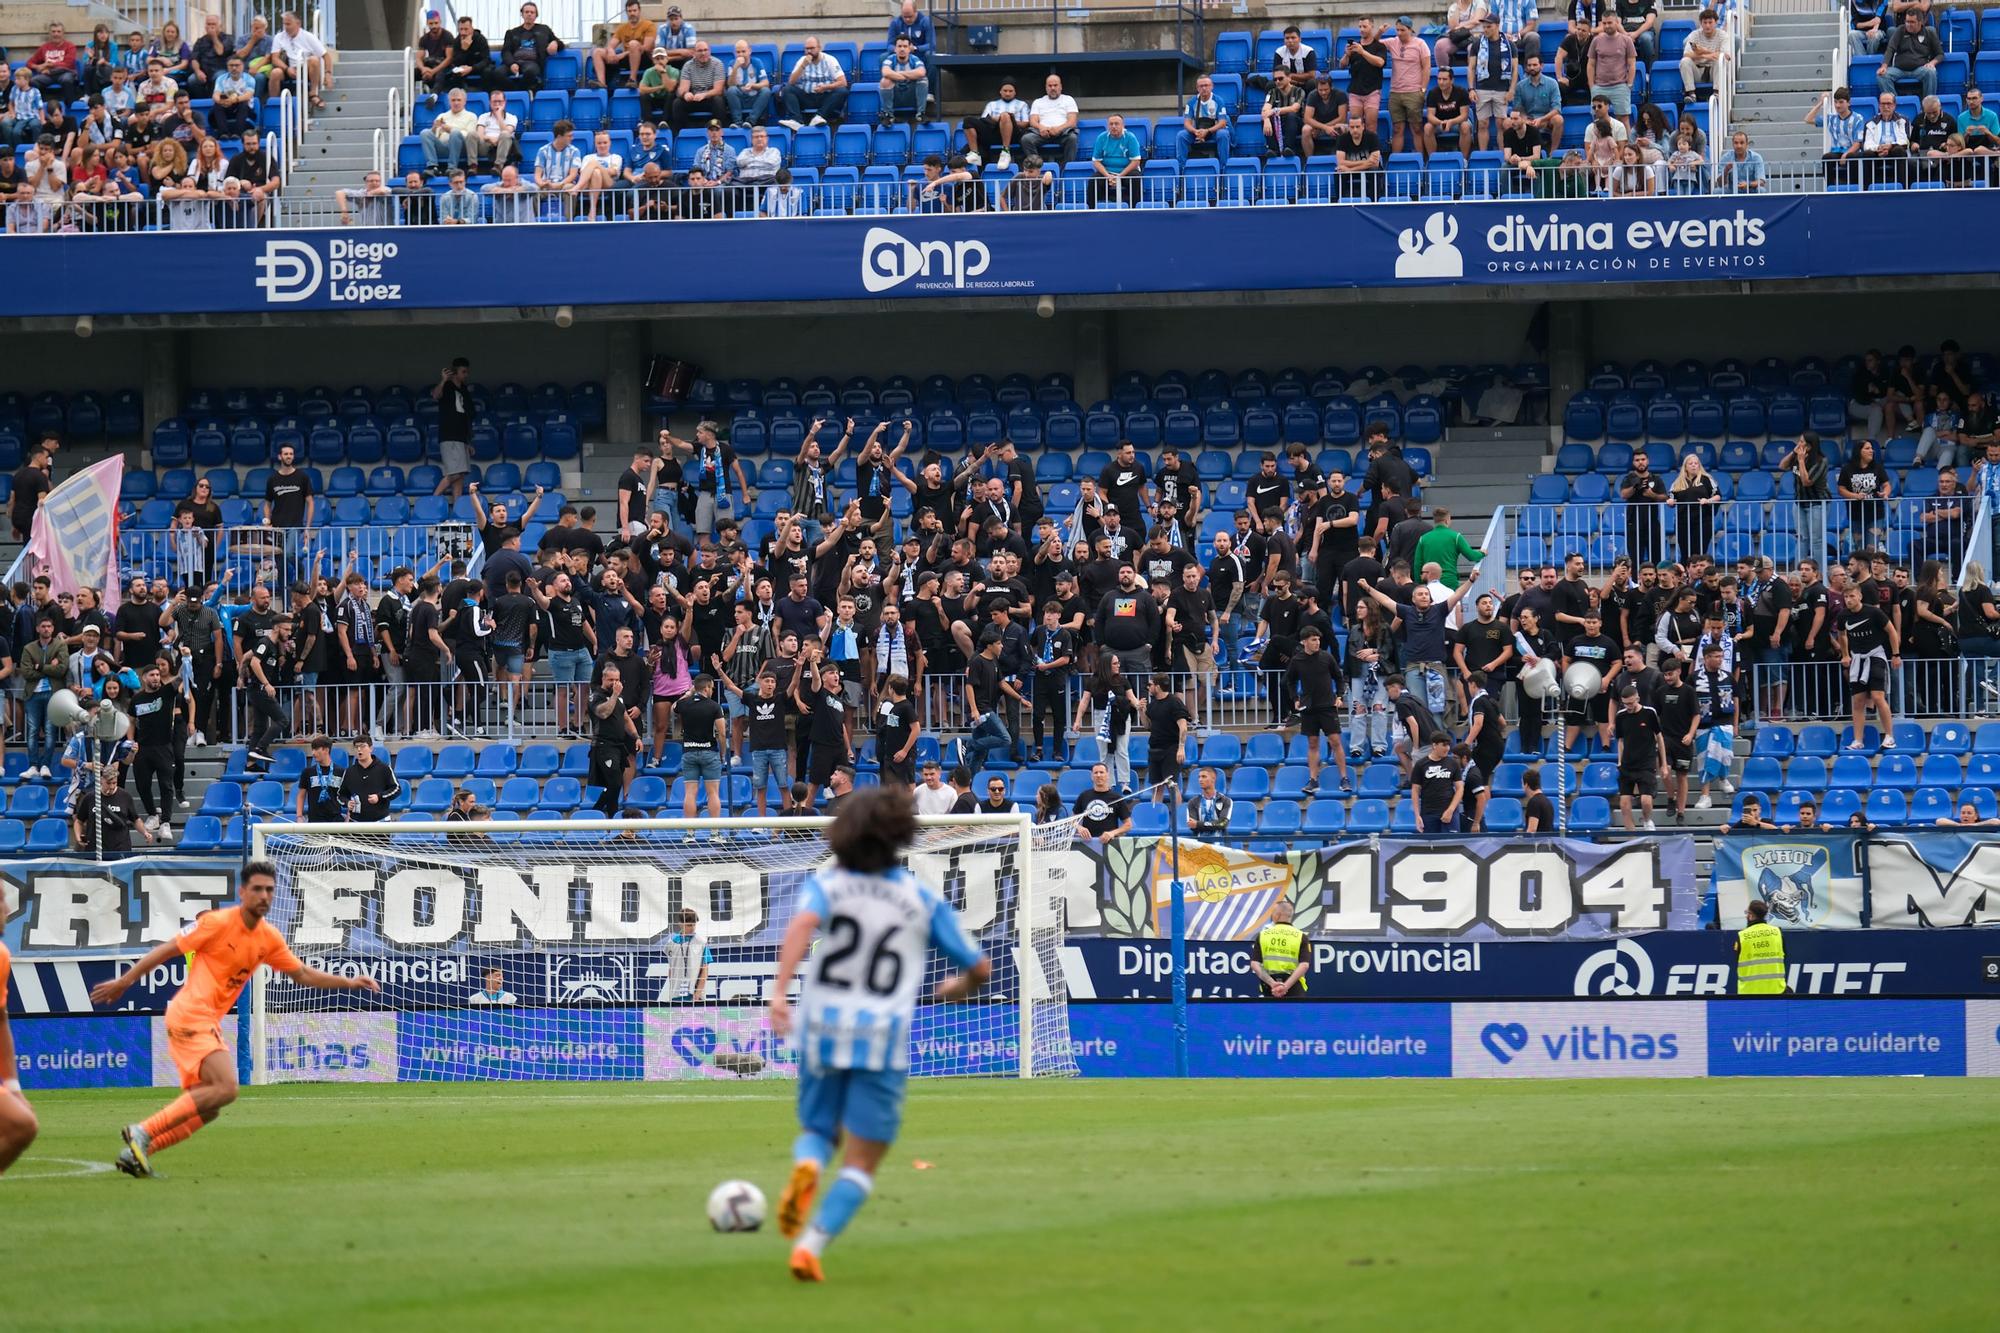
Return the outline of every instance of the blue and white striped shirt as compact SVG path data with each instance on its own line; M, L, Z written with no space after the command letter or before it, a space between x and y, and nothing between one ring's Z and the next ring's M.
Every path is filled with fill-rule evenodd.
M801 92L815 92L844 78L844 72L838 62L823 52L817 60L802 56L795 65L792 76Z
M1820 115L1819 122L1827 134L1829 151L1844 153L1861 141L1867 121L1858 113L1851 110L1844 118L1831 110Z
M580 166L582 155L573 143L558 149L553 143L541 146L534 161L537 185L558 185L565 181L571 173Z

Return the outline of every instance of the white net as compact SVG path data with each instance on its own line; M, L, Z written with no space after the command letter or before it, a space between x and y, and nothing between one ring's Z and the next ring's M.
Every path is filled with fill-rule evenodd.
M639 1080L796 1076L795 1053L771 1034L766 1013L779 944L806 876L827 860L823 820L718 823L662 820L620 823L349 825L318 831L280 824L258 827L255 851L278 866L278 893L271 919L306 963L342 975L372 975L382 992L308 990L277 976L260 985L253 1012L263 1028L261 1081ZM922 819L909 867L946 898L995 964L993 983L969 1004L922 1003L912 1030L911 1072L919 1075L1074 1075L1061 963L1062 919L1054 870L1074 839L1074 820L1032 827L1020 819ZM933 952L924 996L951 968Z

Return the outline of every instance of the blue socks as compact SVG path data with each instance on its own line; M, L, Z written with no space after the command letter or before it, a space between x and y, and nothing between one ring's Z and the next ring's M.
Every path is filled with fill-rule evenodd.
M794 1145L793 1154L795 1162L815 1161L823 1172L831 1161L835 1151L835 1144L825 1136L810 1130L801 1132Z
M816 1216L800 1243L816 1256L821 1254L828 1243L840 1234L872 1193L872 1177L857 1167L842 1168L832 1187L824 1195Z

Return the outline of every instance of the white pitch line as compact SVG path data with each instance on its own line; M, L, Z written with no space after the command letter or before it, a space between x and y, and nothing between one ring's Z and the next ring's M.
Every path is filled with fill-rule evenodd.
M112 1163L59 1157L35 1156L22 1159L13 1172L17 1179L34 1180L74 1178L111 1172L114 1168ZM66 1170L38 1170L28 1171L23 1168L39 1167L45 1164L57 1164L71 1168Z

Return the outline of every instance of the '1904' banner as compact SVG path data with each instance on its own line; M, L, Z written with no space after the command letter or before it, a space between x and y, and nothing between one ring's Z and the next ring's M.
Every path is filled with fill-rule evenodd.
M1695 927L1698 904L1692 838L1677 836L1609 846L1580 841L1471 839L1443 844L1400 840L1345 843L1269 856L1190 840L1179 843L1177 864L1169 841L1118 840L1104 847L1103 934L1118 936L1165 935L1176 881L1182 885L1187 936L1194 939L1245 939L1257 933L1281 898L1291 904L1298 927L1321 938L1446 938L1476 940L1523 938L1586 938Z

